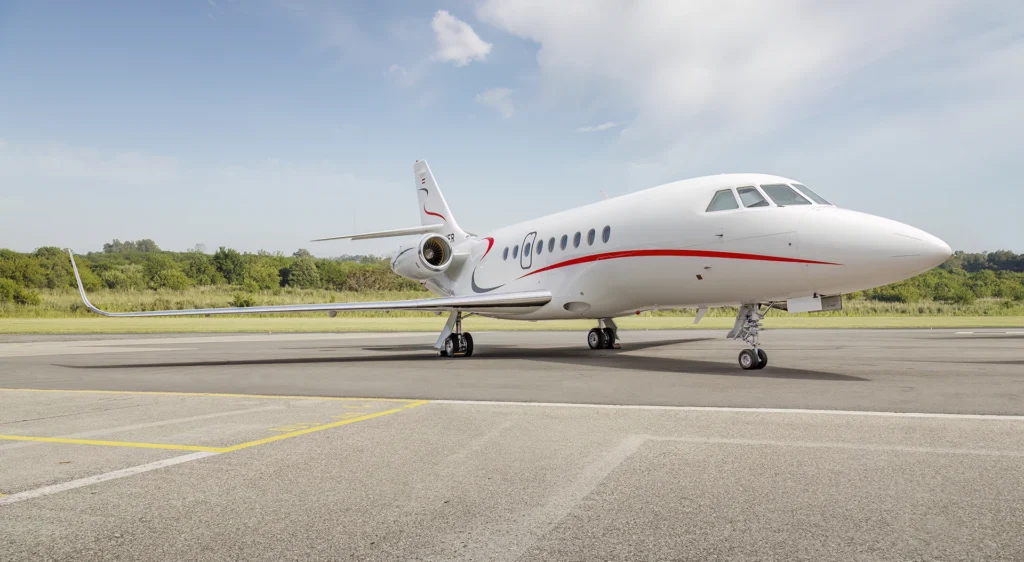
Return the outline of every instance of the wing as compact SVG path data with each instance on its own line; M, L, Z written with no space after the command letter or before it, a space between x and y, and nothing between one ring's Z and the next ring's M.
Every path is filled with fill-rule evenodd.
M439 224L421 226L367 233L339 236L310 240L316 242L347 239L355 240L376 239L381 238L405 236L437 232L442 230L444 225Z
M88 309L97 314L109 317L149 317L203 315L291 313L304 312L329 312L391 310L408 310L438 312L445 311L493 311L497 309L509 309L539 307L551 301L551 293L546 291L536 291L487 295L460 296L396 301L283 305L154 311L113 313L104 311L94 306L87 298L72 252L69 250L78 287L83 302Z

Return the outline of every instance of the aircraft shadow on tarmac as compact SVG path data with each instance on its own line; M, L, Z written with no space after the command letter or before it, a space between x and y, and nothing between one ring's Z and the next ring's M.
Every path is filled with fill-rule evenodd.
M813 370L769 366L763 370L743 370L733 363L638 355L630 353L645 349L712 340L713 338L687 339L638 343L614 350L592 350L578 346L551 348L526 348L518 346L490 345L481 344L476 347L481 353L470 358L435 359L439 361L486 363L491 361L524 360L588 367L608 368L682 374L705 374L765 378L860 382L870 380L861 377ZM372 352L401 352L401 354L322 357L297 357L146 363L94 364L84 365L56 365L62 367L84 369L130 369L153 368L323 364L327 363L350 364L374 363L417 362L428 361L423 352L436 353L433 347L419 344L393 346L363 347L359 349ZM325 351L335 351L331 349L316 348ZM336 348L340 350L353 348Z

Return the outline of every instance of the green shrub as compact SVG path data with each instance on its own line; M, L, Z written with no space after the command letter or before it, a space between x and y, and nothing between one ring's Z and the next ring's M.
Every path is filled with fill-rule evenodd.
M192 286L192 282L181 270L175 269L165 269L155 274L151 282L152 288L163 288L171 290L179 291L187 289Z
M251 295L240 293L235 293L230 303L229 303L231 307L252 307L257 305L255 298Z
M13 302L16 294L21 290L21 287L13 281L9 279L0 278L0 302Z

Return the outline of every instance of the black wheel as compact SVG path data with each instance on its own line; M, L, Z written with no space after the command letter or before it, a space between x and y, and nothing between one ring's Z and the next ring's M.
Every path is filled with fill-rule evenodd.
M756 353L751 349L745 349L739 353L738 360L742 369L747 370L756 369L760 363Z
M457 337L454 333L445 339L444 346L442 350L443 356L450 357L454 357L458 350L458 346Z
M463 334L464 341L465 345L465 349L464 356L467 357L472 356L474 348L473 338L469 332Z
M615 335L612 329L608 328L604 328L603 332L605 336L605 343L604 348L610 349L614 347Z
M766 352L758 347L757 351L757 355L759 359L759 363L758 364L757 369L763 369L768 363L768 358Z
M597 328L593 328L588 334L588 344L591 349L600 349L605 347L606 337L603 331Z

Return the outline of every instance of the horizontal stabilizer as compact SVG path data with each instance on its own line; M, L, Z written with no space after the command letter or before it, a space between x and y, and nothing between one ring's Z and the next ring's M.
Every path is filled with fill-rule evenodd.
M311 242L316 242L347 239L356 240L360 240L381 238L405 236L439 232L443 229L444 225L440 224L433 224L429 225L375 232L348 235L316 239Z
M453 311L492 311L497 309L540 307L551 301L552 295L547 291L538 291L447 297L394 301L310 304L215 308L113 313L104 311L94 306L87 298L72 252L69 250L75 276L83 303L91 312L108 317L151 317L238 314L267 314L276 313L364 311L409 310L434 312Z

